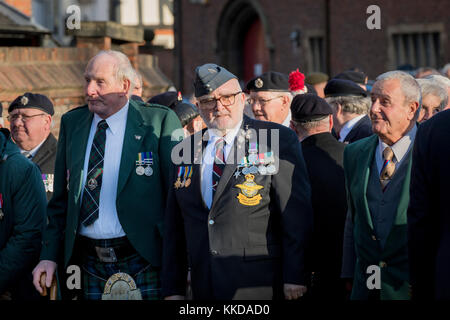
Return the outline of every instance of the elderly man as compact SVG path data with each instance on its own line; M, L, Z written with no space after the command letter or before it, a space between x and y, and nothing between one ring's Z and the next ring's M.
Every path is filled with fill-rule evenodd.
M84 299L157 299L160 295L160 275L163 214L170 176L171 150L175 142L171 138L172 131L181 127L176 114L165 107L155 105L150 109L147 105L129 99L133 82L134 71L127 57L118 51L102 51L89 61L85 71L85 92L87 104L67 112L62 118L55 169L55 191L47 210L49 222L43 236L43 245L40 262L33 271L35 288L41 293L42 288L39 282L42 273L46 273L46 285L50 286L56 267L57 258L62 252L64 269L71 264L80 265L82 269Z
M367 96L367 92L352 81L341 79L331 79L326 86L324 92L325 92L326 100L333 108L334 127L334 131L339 141L346 143L351 143L366 137L372 135L372 127L370 119L367 114L370 107L370 100Z
M4 128L0 130L0 262L0 300L8 297L14 299L33 299L39 296L33 288L31 280L31 270L38 260L41 243L42 230L45 223L45 210L47 204L39 170L34 164L21 155L18 147L11 141L9 131Z
M313 273L311 287L311 296L316 299L344 299L345 294L343 282L340 278L340 273L342 262L342 248L344 227L347 209L343 163L343 156L345 144L337 141L331 134L333 123L333 110L323 99L313 94L296 95L291 106L292 116L291 127L297 134L301 143L303 153L311 184L313 214L314 212L314 222L313 243L311 251Z
M367 85L368 78L366 74L361 71L358 71L348 70L343 72L336 75L333 79L340 79L349 80L354 82L362 88L362 89L367 90L366 83Z
M450 224L449 220L450 212L448 201L450 186L450 171L448 167L450 160L450 129L449 125L450 119L450 111L440 113L419 126L413 151L411 175L410 200L408 211L408 253L412 291L412 299L425 300L437 299L450 300L450 241L449 232Z
M294 131L278 124L254 120L243 115L245 96L236 77L224 68L213 63L197 67L194 85L198 109L208 128L187 138L174 149L175 168L167 204L165 224L163 264L163 294L167 299L180 298L185 295L187 269L191 266L191 281L193 298L206 300L255 299L298 299L305 293L308 279L305 268L305 256L312 228L312 212L310 200L310 187L300 145Z
M270 71L249 81L246 86L250 96L248 100L247 100L252 109L255 119L265 121L271 121L289 127L291 117L290 106L293 96L290 91L289 86L288 76L284 74L272 71Z
M374 135L347 146L344 153L344 167L347 190L348 210L344 236L343 278L353 278L352 299L360 300L373 299L409 299L409 274L407 248L407 220L406 216L409 199L409 188L412 148L417 129L416 123L420 101L420 88L412 76L401 71L391 71L378 76L371 92L372 104L370 114Z
M10 105L8 109L9 116L8 117L10 124L12 138L26 157L36 163L40 169L48 199L49 201L53 193L54 175L54 168L56 155L57 141L50 131L54 112L53 103L44 95L30 93L29 92L17 97Z
M436 114L444 109L447 105L448 101L448 97L447 92L441 85L430 79L416 79L419 85L421 90L422 104L419 117L417 122L421 123L429 119Z
M131 99L134 100L142 102L144 102L142 98L143 87L143 83L142 76L139 72L139 71L135 69L135 73L133 81L134 85L132 91Z
M450 97L450 79L446 77L439 75L430 75L424 78L432 81L436 84L439 85L447 91L447 95ZM449 99L447 103L447 106L445 106L444 110L449 109L450 109L450 98Z
M319 97L324 98L325 96L324 89L327 84L329 77L327 74L320 72L315 72L307 75L305 79L305 83L312 86Z

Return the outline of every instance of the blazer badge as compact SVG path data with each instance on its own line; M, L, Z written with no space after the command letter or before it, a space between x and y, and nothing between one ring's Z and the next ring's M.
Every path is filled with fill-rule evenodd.
M236 185L236 187L240 188L242 193L240 193L237 197L240 203L244 205L251 206L258 205L263 197L257 192L264 187L260 185L257 185L254 181L255 176L252 174L246 174L245 177L246 181L244 183Z

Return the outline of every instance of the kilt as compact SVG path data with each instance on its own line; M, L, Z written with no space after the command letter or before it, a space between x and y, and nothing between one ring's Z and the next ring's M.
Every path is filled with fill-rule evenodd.
M134 280L138 289L140 289L143 300L156 300L161 299L161 287L160 272L159 268L152 267L146 260L137 253L113 263L108 263L102 262L96 257L88 255L83 258L82 268L83 288L83 300L101 300L105 285L109 277L116 273L122 272L129 274Z

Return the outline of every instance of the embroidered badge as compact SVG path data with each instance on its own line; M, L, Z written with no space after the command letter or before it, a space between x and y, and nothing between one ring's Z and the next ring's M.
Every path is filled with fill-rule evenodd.
M245 177L246 181L242 184L240 184L236 185L236 187L240 188L242 193L240 193L237 197L240 203L244 205L251 206L258 205L263 197L257 192L264 187L260 185L257 185L254 181L255 176L252 174L246 174Z
M24 106L28 104L29 100L26 96L22 96L21 100L20 100L22 105L24 105Z
M262 88L264 83L263 83L262 79L259 78L255 80L255 87L259 89L260 88Z

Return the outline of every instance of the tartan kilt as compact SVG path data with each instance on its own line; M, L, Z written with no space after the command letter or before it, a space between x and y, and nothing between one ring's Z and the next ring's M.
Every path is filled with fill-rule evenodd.
M83 289L83 300L101 300L105 285L109 277L116 273L122 272L130 275L134 280L138 289L140 289L143 300L157 300L161 299L161 287L160 268L153 267L137 253L114 263L109 263L101 262L98 258L90 256L84 257L82 267Z

